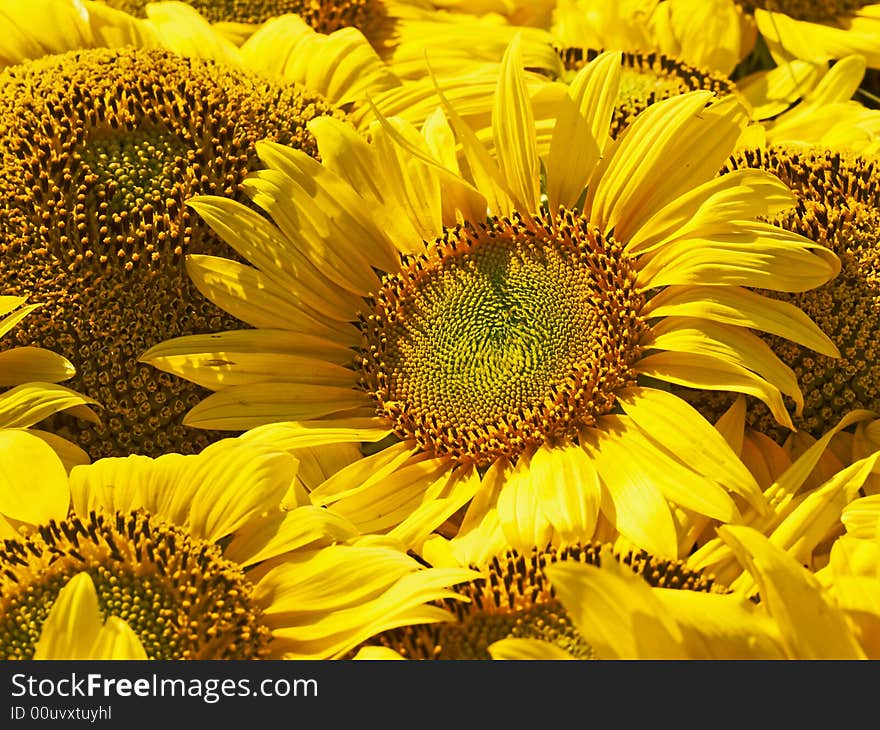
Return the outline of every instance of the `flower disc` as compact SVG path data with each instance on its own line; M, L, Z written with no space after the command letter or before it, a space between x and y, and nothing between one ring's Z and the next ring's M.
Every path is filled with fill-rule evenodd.
M0 76L0 167L0 193L6 203L0 213L0 276L8 295L26 295L44 305L15 330L19 344L44 346L70 358L78 373L69 386L101 402L103 426L95 427L61 415L51 426L86 449L93 458L133 453L196 452L218 436L182 427L181 416L202 398L202 389L136 362L139 354L170 336L241 327L239 322L205 300L190 282L183 264L188 252L236 256L184 203L195 194L218 194L243 199L241 181L257 165L254 143L270 137L315 154L314 142L304 125L317 115L334 113L328 104L292 85L276 85L249 74L206 61L182 58L161 51L99 49L52 56L6 69Z
M401 272L385 277L383 289L374 296L375 309L361 318L364 339L362 365L366 389L377 399L379 413L393 420L400 438L413 438L428 450L484 464L502 456L509 457L549 440L576 437L578 428L589 426L615 406L613 393L635 379L627 370L638 354L638 342L645 326L637 314L642 300L635 287L635 274L619 243L603 237L583 219L563 211L555 222L555 230L542 220L494 219L488 224L451 228L422 255L407 261Z
M0 577L0 656L4 659L31 659L45 620L60 590L79 572L87 572L95 585L104 619L116 615L134 630L150 659L265 659L271 637L259 608L252 604L252 587L238 565L223 558L219 546L193 538L184 529L143 513L109 516L92 512L87 519L71 518L61 522L53 521L26 537L5 541L0 548L0 559L5 567Z

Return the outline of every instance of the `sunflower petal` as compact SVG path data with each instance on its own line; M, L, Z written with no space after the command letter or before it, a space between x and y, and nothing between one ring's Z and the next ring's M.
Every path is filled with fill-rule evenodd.
M308 420L366 406L371 403L366 396L351 388L295 383L285 383L282 389L274 382L258 382L245 385L231 386L209 396L188 412L184 418L184 424L199 428L241 431L278 421L291 421Z
M549 642L537 639L519 638L509 638L497 641L488 646L488 651L492 659L497 660L575 660L573 656L563 649Z
M55 452L44 440L23 430L3 429L0 433L0 514L33 525L40 525L52 520L63 520L67 515L70 498L70 491L65 467Z
M762 602L779 625L783 642L789 657L797 659L844 659L865 658L862 651L845 616L825 595L816 578L792 557L783 551L754 529L743 526L720 526L718 533L730 546L758 583Z
M763 296L740 287L701 285L669 286L647 302L643 311L645 316L656 317L676 316L704 318L723 323L756 329L791 340L830 357L839 357L840 353L835 345L801 309L788 302Z

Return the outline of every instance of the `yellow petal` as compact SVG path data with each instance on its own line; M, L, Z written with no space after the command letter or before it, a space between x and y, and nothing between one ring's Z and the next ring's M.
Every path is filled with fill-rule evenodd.
M671 316L698 317L723 323L756 329L791 340L830 357L839 357L840 353L834 344L801 309L788 302L759 295L741 287L694 285L694 286L669 286L647 302L643 312L646 316L659 317Z
M59 592L44 622L35 649L34 660L66 660L147 659L146 652L134 631L123 621L117 617L110 617L107 622L103 622L94 585L88 573L82 572L75 575Z
M677 558L677 537L669 505L653 480L653 470L645 471L642 466L631 459L624 442L599 430L590 431L592 438L582 439L588 454L592 457L604 487L601 511L619 532L637 546L655 555L670 558Z
M20 347L0 352L0 386L11 386L30 381L56 382L68 379L75 374L75 368L67 359L46 349L34 347Z
M637 371L664 381L699 389L731 391L754 396L763 401L779 423L793 430L794 426L786 409L780 392L777 388L744 367L699 354L682 354L670 352L661 352L641 358L634 367Z
M598 657L604 659L671 659L684 658L683 638L677 626L668 616L653 594L649 585L634 575L630 578L609 569L567 561L548 565L545 571L566 611L587 644L594 648Z
M821 586L814 576L789 555L773 545L769 540L753 529L745 526L722 526L718 530L720 536L729 544L742 564L746 566L758 583L762 603L773 618L777 621L788 657L798 659L845 659L864 658L864 653L858 645L851 626L841 611L825 596Z
M517 638L509 638L494 642L487 648L492 659L497 660L575 660L573 656L563 649L549 642L537 639Z
M232 386L209 396L187 413L183 420L186 425L199 428L241 431L274 422L305 420L326 416L364 406L369 406L370 402L366 396L351 388L296 383L258 382L246 385Z
M522 72L521 37L516 35L503 55L492 117L492 124L497 154L502 172L512 191L519 210L525 213L538 212L540 167L535 136L535 124L530 100Z
M13 429L0 430L0 513L11 518L35 525L45 524L50 520L62 520L66 518L70 501L70 490L64 465L55 452L45 441L25 431Z
M547 189L550 210L555 212L561 204L571 209L577 204L608 141L611 116L616 102L620 76L621 57L619 53L605 52L581 69L569 85L569 94L560 104L557 114L546 165ZM571 145L572 138L580 140L579 144Z
M211 301L240 320L256 328L294 331L317 336L350 346L360 343L360 335L349 323L332 320L300 301L298 297L259 270L236 261L214 256L191 254L186 257L186 270L198 290Z

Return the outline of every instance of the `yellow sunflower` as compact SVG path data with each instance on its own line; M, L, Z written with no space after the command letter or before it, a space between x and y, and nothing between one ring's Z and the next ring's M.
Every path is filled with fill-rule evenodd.
M596 0L558 0L553 13L551 31L557 44L563 47L582 47L607 50L618 49L642 53L659 52L680 60L686 64L729 75L737 65L752 49L756 36L754 21L731 0L623 0L613 3Z
M758 168L773 172L792 189L797 198L797 206L768 218L773 224L808 237L836 252L842 262L840 275L824 286L810 292L771 294L775 298L796 306L812 318L837 346L841 357L831 358L771 336L762 336L796 376L805 394L803 408L792 418L798 430L819 438L827 428L855 408L880 412L880 376L875 323L880 315L880 291L877 272L880 243L877 232L880 225L880 171L875 160L846 149L786 143L739 150L725 166L728 171ZM756 400L749 401L748 425L781 441L788 436L778 425L777 418ZM688 399L713 421L727 405L717 398L700 393Z
M593 648L581 638L566 611L556 596L548 578L548 568L557 565L599 565L610 560L618 563L634 575L642 576L650 585L685 591L726 592L708 574L690 569L681 561L661 560L641 551L616 552L598 543L574 544L559 548L534 549L523 553L513 550L495 556L481 568L479 578L456 587L456 592L468 600L439 602L454 616L453 620L428 624L414 624L378 634L357 650L356 657L365 658L379 649L392 652L395 658L434 660L472 659L490 659L490 647L496 642L511 639L538 639L575 658L587 659L596 657Z
M445 620L450 614L425 603L454 596L447 586L474 578L471 571L425 569L390 538L361 537L347 520L308 504L306 495L295 484L297 461L289 454L233 439L216 442L197 455L168 454L155 459L142 456L103 459L73 469L68 477L54 453L40 440L23 431L0 431L0 511L5 540L0 551L5 569L0 581L0 656L25 659L37 653L85 652L89 635L103 645L93 608L95 592L105 632L120 635L122 621L134 632L148 658L327 658L341 656L374 634L412 622Z
M798 291L822 284L839 270L834 254L798 235L754 219L793 204L791 194L775 177L759 170L716 176L741 131L744 115L732 104L712 105L708 92L683 95L650 107L616 143L607 141L621 58L611 53L583 69L559 115L548 156L538 156L531 113L515 42L504 59L493 118L497 165L450 106L430 119L422 134L393 118L373 124L371 144L331 117L309 123L323 162L279 144L262 143L259 154L268 167L244 182L254 202L274 219L274 225L246 205L221 197L199 197L190 204L251 266L218 257L190 256L188 269L200 292L256 329L178 338L152 348L141 360L217 391L188 413L186 423L200 428L257 429L256 436L293 448L335 443L378 442L377 452L335 473L310 495L372 532L392 529L415 510L453 512L476 493L468 520L496 503L505 535L514 547L593 534L600 515L640 548L660 557L676 557L679 541L669 502L730 522L740 518L731 491L762 510L760 489L717 432L689 406L666 390L668 382L757 394L788 424L781 393L799 396L793 376L749 328L775 331L833 356L834 347L799 310L744 289L757 286ZM455 143L463 145L466 179L455 153Z
M773 131L773 136L791 141L819 142L818 132L809 125L827 126L833 123L839 131L854 123L861 114L880 119L878 112L870 112L851 99L863 81L866 65L863 56L848 55L829 69L825 58L786 59L770 70L762 68L747 75L739 70L732 76L734 63L720 63L709 54L697 51L721 48L722 27L728 31L738 26L734 19L740 12L730 0L693 3L688 0L670 0L666 2L638 2L632 7L604 4L603 8L586 8L574 1L560 3L555 10L554 40L564 63L563 79L600 50L624 50L623 82L616 116L619 125L624 126L642 109L658 100L690 90L708 89L722 96L734 95L747 106L752 120ZM662 43L659 39L670 34L649 37L648 30L656 26L660 18L667 18L660 25L675 27L677 18L688 27L693 44ZM624 32L631 27L639 33Z
M136 363L137 354L170 336L241 326L238 322L203 299L185 276L182 259L187 252L231 255L231 251L183 203L196 192L243 197L240 182L257 164L254 142L269 137L315 153L316 147L304 124L316 115L343 115L326 101L298 85L269 81L256 74L211 61L184 59L164 50L126 48L73 51L11 66L0 72L0 190L7 203L0 211L0 277L9 293L43 305L17 328L18 343L51 348L69 359L77 369L70 385L104 406L102 426L58 417L52 427L96 457L134 453L195 452L216 437L182 427L179 417L204 395L191 385Z
M740 399L716 425L761 486L769 509L763 515L750 508L743 509L743 523L766 537L771 543L814 571L821 569L827 564L833 544L843 531L842 516L864 491L873 492L880 455L877 448L862 456L847 453L855 436L845 431L856 426L856 434L875 423L874 414L863 410L852 411L817 439L789 439L783 447L759 432L745 428L745 402ZM682 516L692 538L686 562L689 569L711 572L721 583L746 594L755 588L752 577L743 572L734 551L726 541L715 535L716 525L700 517Z
M759 33L775 61L782 64L792 58L815 59L838 59L851 54L862 55L870 68L880 68L880 5L862 0L840 0L817 2L803 2L799 0L749 0L741 5L743 14L753 15Z
M60 412L94 423L101 422L96 414L88 405L96 402L58 383L72 378L76 371L70 361L58 354L43 348L27 346L0 349L0 413L0 429L15 429L30 428L53 414ZM39 304L25 305L26 297L0 296L0 337L6 336L31 313L40 308ZM32 428L31 433L38 436L54 448L68 469L77 464L86 464L89 460L88 454L74 444L52 433Z
M880 604L874 599L880 586L875 575L836 591L824 585L796 560L751 527L728 525L719 528L719 533L758 585L760 599L756 604L740 593L719 594L652 587L639 577L619 567L616 561L604 561L601 567L568 562L545 568L558 599L569 615L581 641L590 644L599 659L861 659L878 657L877 629L880 618ZM489 650L498 659L563 659L565 649L539 639L518 637L496 642ZM860 588L863 595L854 598Z

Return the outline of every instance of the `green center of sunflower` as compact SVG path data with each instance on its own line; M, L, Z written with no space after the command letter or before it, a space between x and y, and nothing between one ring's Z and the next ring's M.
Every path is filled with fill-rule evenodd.
M641 112L658 101L695 90L709 90L721 97L734 93L736 85L721 73L692 66L674 57L659 53L626 52L622 54L622 67L617 99L610 129L612 137L616 138ZM597 51L574 47L570 47L558 51L569 78L597 56Z
M872 4L870 0L745 0L741 3L745 12L752 13L759 8L769 11L782 13L799 20L818 22L831 21L843 16L850 15L867 5Z
M373 310L362 317L364 386L378 402L378 413L394 421L399 437L415 439L424 449L483 464L501 456L515 456L527 447L557 438L570 438L614 407L616 390L633 382L629 366L638 354L638 343L645 326L638 313L643 301L635 286L635 271L618 242L602 236L586 220L564 210L553 220L495 219L475 227L466 225L447 230L424 254L406 261L401 272L384 277L382 289L373 297Z
M363 30L376 22L377 16L385 16L384 4L379 0L184 0L211 22L233 22L253 24L261 24L274 17L289 13L299 15L304 21L318 32L328 34L343 27L355 27ZM104 0L106 4L139 17L146 17L145 7L153 0Z
M408 659L489 659L488 646L505 638L531 638L549 642L580 659L594 658L593 650L583 639L555 595L544 569L547 565L561 561L573 561L600 566L601 544L591 543L560 548L535 549L527 556L514 550L494 559L483 571L485 578L457 587L457 591L470 601L446 600L441 604L456 616L453 622L410 626L386 632L376 637L379 643L395 650ZM656 559L643 551L615 557L653 586L703 592L721 591L712 578L691 570L682 562Z
M797 428L819 437L848 411L858 408L880 411L880 331L880 179L880 170L873 160L829 150L782 146L741 152L729 161L728 168L761 168L774 173L797 194L797 206L775 217L771 222L809 238L833 250L841 258L841 273L821 288L795 294L761 291L766 295L792 303L805 312L838 347L841 359L829 358L778 336L762 335L784 363L793 369L806 399L802 418L792 417ZM761 403L750 403L748 418L751 426L780 440L788 434ZM718 416L726 406L726 399L706 394L688 396L710 419Z
M24 295L43 306L16 328L17 344L47 347L72 360L78 374L66 384L102 403L102 425L96 426L59 414L47 425L86 449L93 458L141 453L154 456L169 451L195 453L222 434L183 427L182 415L202 399L207 392L191 383L140 364L136 359L152 345L176 336L237 328L242 324L203 298L183 268L186 253L237 257L184 202L196 194L217 194L247 202L240 185L246 174L258 166L254 144L267 137L316 155L315 141L305 127L317 115L338 114L327 103L293 85L281 85L212 62L181 58L161 51L96 49L53 56L7 68L0 76L0 241L0 277L7 295Z
M251 603L252 587L239 566L223 558L218 545L193 538L184 529L143 513L109 516L92 512L85 521L75 517L59 522L52 521L29 536L0 544L0 560L5 568L0 577L0 656L4 659L31 659L45 620L60 590L78 573L86 571L94 583L103 617L116 616L122 619L135 631L150 659L253 659L266 657L271 637L269 629L263 624L260 609Z
M85 197L82 210L103 210L110 219L118 225L134 211L146 212L147 206L161 207L167 195L175 189L185 177L191 149L184 140L161 128L150 129L146 123L143 127L121 132L114 130L95 130L91 136L74 155L90 172L83 191Z

